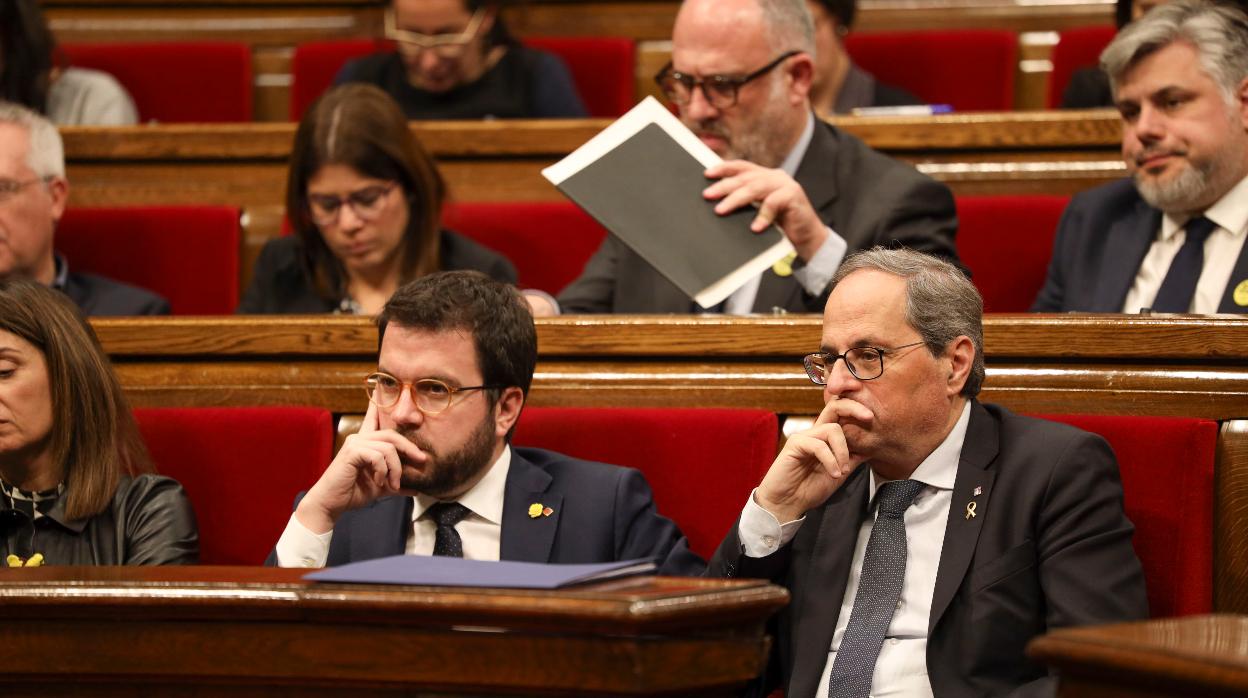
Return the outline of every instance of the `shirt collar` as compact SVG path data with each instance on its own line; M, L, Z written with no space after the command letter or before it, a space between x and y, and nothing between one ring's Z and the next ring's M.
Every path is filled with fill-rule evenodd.
M959 460L969 423L970 410L972 401L967 399L958 420L951 431L941 443L915 470L909 479L916 480L936 489L950 490L954 487ZM871 500L873 501L878 490L887 480L881 478L872 470L870 474Z
M509 446L505 446L497 460L492 464L484 477L456 500L475 515L493 524L501 526L505 486L511 460L511 451ZM419 519L429 507L438 502L437 498L424 494L415 494L412 516L413 521Z
M1219 227L1228 231L1234 239L1243 236L1248 228L1248 176L1241 180L1221 198L1206 210L1203 215ZM1162 221L1161 240L1169 240L1188 222L1189 218L1165 214Z
M808 111L806 124L801 135L793 148L780 165L780 169L791 177L795 177L799 166L813 137L815 122L814 111Z

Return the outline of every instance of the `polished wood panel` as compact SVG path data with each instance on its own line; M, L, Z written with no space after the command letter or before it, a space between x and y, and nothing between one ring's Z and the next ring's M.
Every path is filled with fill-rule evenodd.
M10 627L0 637L0 655L7 657L0 688L6 696L48 696L48 677L55 677L56 691L82 695L197 695L201 696L318 695L418 695L425 691L461 695L726 695L762 670L769 649L763 621L788 600L786 590L760 581L641 577L556 591L316 584L299 579L305 571L264 568L52 568L0 569L0 606Z
M1221 697L1248 695L1248 616L1210 615L1091 627L1057 630L1031 641L1027 654L1046 663L1060 674L1058 698L1159 698L1177 696Z
M1248 419L1225 421L1221 426L1215 471L1216 504L1214 534L1214 583L1215 609L1248 612Z

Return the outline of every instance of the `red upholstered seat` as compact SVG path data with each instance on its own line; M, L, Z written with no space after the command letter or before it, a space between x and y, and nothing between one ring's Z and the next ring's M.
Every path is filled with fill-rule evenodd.
M1030 196L958 196L956 202L959 224L956 241L959 256L972 273L972 280L983 296L986 312L1027 312L1044 282L1057 225L1070 197L1034 195Z
M222 206L106 208L75 208L71 206L66 212L54 235L55 247L67 258L71 271L91 272L154 291L168 299L175 314L189 315L230 314L238 304L241 237L238 208Z
M751 490L760 482L776 453L779 435L777 417L769 411L719 409L527 408L522 414L514 439L515 445L547 448L576 457L641 469L653 489L659 512L673 519L689 539L692 550L709 558L737 518Z
M578 91L591 117L618 117L636 104L635 87L635 44L632 39L621 37L531 37L524 40L526 45L553 53L563 59L569 68Z
M184 486L196 512L200 536L200 563L220 565L260 565L274 546L290 516L295 495L313 485L332 458L333 434L329 411L312 408L152 408L133 411L159 473L173 477Z
M1052 70L1049 81L1048 106L1051 110L1060 106L1063 94L1073 74L1077 69L1097 66L1101 52L1113 38L1117 30L1113 25L1074 28L1059 32L1059 40L1052 52Z
M634 76L635 46L631 39L615 37L535 37L524 40L525 44L558 55L568 65L577 89L592 117L611 117L621 115L634 104ZM290 120L298 121L311 103L332 85L333 79L348 60L391 48L393 42L371 39L303 43L296 47L292 63L293 81L291 91Z
M593 218L570 202L467 202L447 204L443 212L444 225L504 255L517 267L520 287L539 289L555 295L580 274L586 262L598 248L607 233Z
M188 42L182 43L90 44L62 44L72 66L97 69L112 74L129 92L137 105L140 121L179 122L247 122L252 120L252 58L249 46L242 42Z
M1014 82L1018 51L1017 33L1005 30L948 30L903 32L853 33L846 37L846 49L856 63L884 83L903 88L931 104L949 104L959 111L982 110L1011 110L1014 102Z
M1156 618L1212 612L1213 549L1214 465L1218 425L1214 421L1186 418L1098 416L1080 415L1042 415L1104 436L1118 458L1123 485L1125 512L1135 526L1134 546L1144 568L1151 615Z

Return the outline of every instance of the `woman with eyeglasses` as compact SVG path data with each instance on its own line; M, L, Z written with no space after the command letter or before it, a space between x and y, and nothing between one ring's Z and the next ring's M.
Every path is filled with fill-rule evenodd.
M504 282L516 282L516 270L506 258L462 236L440 228L440 216L446 184L394 101L377 87L353 83L332 89L311 106L297 129L291 157L287 189L287 214L295 235L269 241L260 253L251 283L238 308L239 313L333 313L376 314L400 285L423 275L442 270L478 270Z
M193 510L181 486L171 478L152 474L146 450L119 383L92 330L68 296L30 279L9 278L0 280L0 565L19 568L46 565L130 565L195 564L198 556L198 535Z
M20 104L45 115L56 125L130 125L136 123L138 116L133 99L115 78L101 71L59 65L56 59L56 42L46 23L37 0L2 0L0 4L0 99Z
M588 116L565 64L552 54L523 46L508 33L498 12L498 3L493 0L392 0L385 19L386 37L396 43L396 50L375 54L347 63L335 79L335 84L362 82L379 86L396 99L409 119L551 118Z

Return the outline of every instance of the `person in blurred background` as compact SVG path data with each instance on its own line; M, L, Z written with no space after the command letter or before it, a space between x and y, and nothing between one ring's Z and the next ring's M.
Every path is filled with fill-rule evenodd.
M844 40L851 28L856 14L856 0L806 0L814 22L815 54L815 70L810 93L811 104L818 115L825 118L834 114L847 114L858 108L924 104L923 100L903 89L878 82L875 77L855 64L846 51Z

